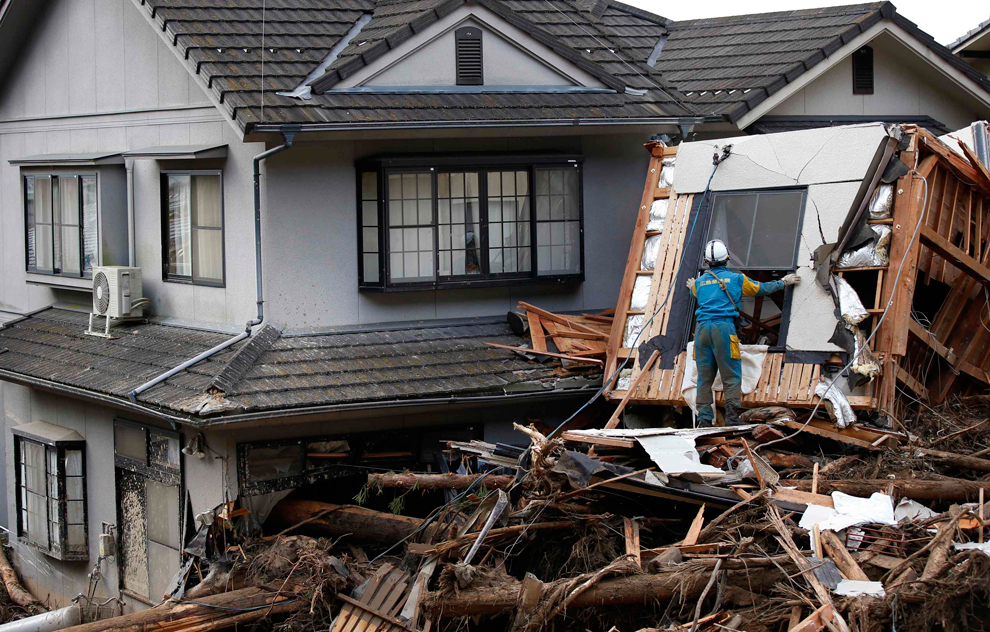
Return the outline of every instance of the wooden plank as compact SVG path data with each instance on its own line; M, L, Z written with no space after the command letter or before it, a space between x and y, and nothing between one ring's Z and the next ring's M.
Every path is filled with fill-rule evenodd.
M813 612L810 616L789 628L789 632L819 632L829 626L834 626L835 615L832 604L828 603Z
M777 402L782 369L785 353L770 354L774 357L769 383L768 381L767 393L763 401L767 403Z
M548 320L578 331L595 334L601 333L599 331L578 322L578 318L555 314L526 302L520 300L518 307L525 310L528 315L531 311L536 314L543 320Z
M916 321L912 319L909 322L909 332L922 342L928 346L939 355L945 359L951 364L955 365L958 360L952 349L947 348L944 344L935 339L934 335L925 329Z
M645 229L649 220L649 215L661 169L661 158L653 153L657 151L662 152L665 146L661 143L648 143L646 146L653 156L650 160L647 176L640 204L631 244L620 288L620 292L611 329L605 371L605 375L612 375L616 368L618 357L617 351L621 344L626 322L626 316L637 271L639 270L645 241Z
M966 143L959 139L956 140L971 165L978 175L978 181L981 182L983 187L986 192L990 193L990 170L983 164L975 153Z
M927 226L922 226L920 236L921 242L944 257L949 262L981 283L990 284L990 270L979 262L951 243L945 238Z
M566 431L560 435L564 440L588 444L631 449L637 445L636 440L623 438L582 435Z
M543 327L540 321L540 316L534 312L527 310L527 320L529 325L532 345L535 350L542 352L547 352L546 340Z
M654 190L654 199L666 199L671 196L672 190L670 187L659 187Z
M572 356L550 352L543 352L535 350L489 342L484 343L493 347L522 352L522 353L540 355L561 359L569 360L574 362L596 364L600 365L603 364L602 360L592 358Z
M339 592L336 597L356 609L358 609L372 616L386 621L396 628L410 632L417 632L413 629L400 620L385 613L379 611L372 607Z
M638 566L642 567L639 527L639 522L624 516L623 520L626 554L632 556Z
M696 545L704 523L704 513L706 505L702 504L693 520L685 537L677 546L691 546Z
M840 442L870 450L875 450L877 449L869 442L846 435L837 430L826 430L809 423L808 425L804 427L803 431L814 435L831 439ZM795 421L784 421L777 422L789 428L797 430L802 428L803 424Z
M654 350L641 371L633 379L628 390L611 416L605 426L605 429L613 429L617 427L619 423L621 414L631 398L635 393L644 377L650 374L652 368L659 356L659 351ZM634 368L634 373L636 372L636 368Z
M813 504L833 508L834 506L831 496L809 492L805 492L794 489L780 488L773 492L772 497L783 501L801 504Z

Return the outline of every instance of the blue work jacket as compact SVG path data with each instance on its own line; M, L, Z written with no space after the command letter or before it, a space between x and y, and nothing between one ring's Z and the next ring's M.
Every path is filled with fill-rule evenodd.
M738 316L738 312L713 276L706 271L697 277L691 291L697 299L696 318L698 323L718 320L731 320ZM738 306L743 296L764 296L784 289L783 281L758 282L750 279L744 274L732 271L722 265L711 269L712 273L726 282L726 289Z

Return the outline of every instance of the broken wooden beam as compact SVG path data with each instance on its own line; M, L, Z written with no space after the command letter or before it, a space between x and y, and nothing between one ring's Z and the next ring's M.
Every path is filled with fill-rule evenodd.
M840 491L854 496L869 497L873 492L887 493L891 487L895 496L910 498L916 500L943 500L957 502L975 501L979 498L979 489L990 489L990 482L980 482L949 478L944 480L898 479L824 480L819 481L819 492ZM788 481L802 491L810 491L813 482L809 480Z
M406 472L404 473L368 473L368 485L372 487L427 490L456 489L461 490L466 489L483 477L482 485L489 489L508 489L516 478L512 475L458 474L454 473L420 474Z
M349 534L354 541L393 544L409 536L423 525L423 519L386 513L351 505L335 505L316 501L287 499L276 504L268 520L276 529L290 529L299 524L299 531L324 537L339 537ZM441 533L445 529L434 524L426 529L424 537L428 538Z
M920 240L922 244L928 247L942 257L949 263L953 265L982 284L990 284L990 270L940 234L935 229L922 224L920 231Z
M579 357L545 351L539 351L535 349L529 349L521 347L517 347L490 342L486 342L487 345L498 348L519 352L525 354L538 355L550 357L563 360L568 360L577 363L585 363L589 364L602 365L603 361L598 359L587 357Z
M833 561L841 573L849 580L862 581L870 581L869 578L849 552L836 533L830 530L827 530L818 532L821 544L828 555Z
M961 468L985 472L990 472L990 460L986 459L949 452L920 447L904 446L903 451L913 454L919 454L937 459L946 464Z
M699 598L710 578L712 571L705 569L689 572L669 571L656 574L642 574L604 580L582 592L569 602L568 607L584 607L647 604L659 601L668 601L676 597L687 600ZM422 599L423 608L433 616L445 618L499 613L516 608L522 583L514 581L492 586L472 587L453 593L429 592ZM770 590L776 583L786 578L778 566L748 570L725 571L726 585L744 588L757 593ZM544 584L544 594L550 594L563 583L572 581L570 578Z

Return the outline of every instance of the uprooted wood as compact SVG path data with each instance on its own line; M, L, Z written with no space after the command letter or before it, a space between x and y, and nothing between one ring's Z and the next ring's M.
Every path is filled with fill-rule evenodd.
M368 485L371 487L428 490L449 489L467 489L484 476L482 483L488 489L506 489L512 485L515 477L510 475L457 474L453 473L437 474L422 474L405 472L400 474L392 473L380 473L374 472L368 474Z
M33 614L37 614L45 611L46 609L21 583L16 572L10 564L2 547L0 547L0 574L8 595L13 602L26 609Z

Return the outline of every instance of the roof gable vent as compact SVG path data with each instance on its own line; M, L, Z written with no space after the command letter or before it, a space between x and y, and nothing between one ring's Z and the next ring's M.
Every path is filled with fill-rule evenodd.
M874 94L874 73L873 50L870 46L865 46L853 53L852 58L853 88L853 94L860 94L869 95Z
M463 27L455 31L456 61L456 85L484 85L482 33L478 27Z

